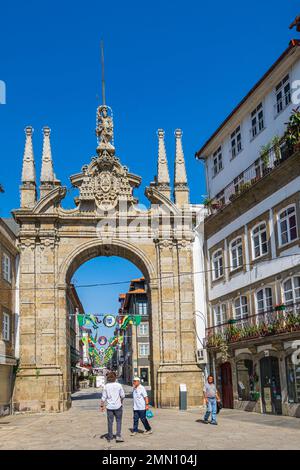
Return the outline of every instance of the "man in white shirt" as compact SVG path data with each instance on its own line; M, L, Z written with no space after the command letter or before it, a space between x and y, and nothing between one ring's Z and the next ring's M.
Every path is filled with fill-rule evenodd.
M133 410L134 414L133 419L133 430L130 436L135 436L138 432L138 427L139 419L141 420L145 428L145 434L152 434L152 430L146 416L146 412L149 408L149 402L148 398L147 393L143 385L141 385L139 377L134 377L133 382Z
M107 413L108 433L108 441L113 440L113 428L114 418L116 418L117 431L116 434L116 442L122 442L124 441L121 435L122 420L123 408L123 401L125 397L125 393L122 386L116 381L116 375L113 371L107 374L107 382L103 389L100 406L100 410L103 412L105 408L105 402L106 404Z

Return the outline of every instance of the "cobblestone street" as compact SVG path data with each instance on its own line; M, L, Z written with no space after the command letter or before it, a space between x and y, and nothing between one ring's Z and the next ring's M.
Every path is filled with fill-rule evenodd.
M185 450L198 449L202 450L223 449L300 449L300 420L296 418L269 416L235 410L223 410L219 416L219 426L204 425L200 422L203 412L198 409L189 410L185 412L176 410L160 409L154 410L155 416L152 420L153 434L147 436L141 433L135 437L130 437L130 432L132 416L132 402L128 392L125 404L123 427L123 436L126 442L118 444L114 442L108 444L104 436L106 432L106 414L99 413L99 389L89 389L74 394L72 407L69 411L59 414L16 415L0 418L0 449L76 449L80 450L95 449L154 449Z

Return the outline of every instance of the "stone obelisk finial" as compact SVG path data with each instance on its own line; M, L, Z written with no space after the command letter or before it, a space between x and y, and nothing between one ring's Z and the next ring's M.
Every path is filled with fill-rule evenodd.
M33 129L30 125L25 128L25 134L26 136L24 154L23 159L22 174L21 197L21 208L30 208L34 206L36 202L36 177L34 157L32 139Z
M176 204L180 206L189 203L189 190L188 186L185 162L182 144L182 133L181 129L176 129L175 134L176 153L175 158L174 184L174 199Z
M43 133L44 137L43 140L42 163L40 181L40 194L41 198L43 197L50 191L55 187L53 186L60 184L55 175L53 167L52 154L51 150L50 135L51 131L49 127L46 125L43 129Z
M164 130L159 129L157 133L158 137L158 152L157 175L157 186L158 190L162 193L170 200L170 180L168 166L166 151L164 138L165 134Z

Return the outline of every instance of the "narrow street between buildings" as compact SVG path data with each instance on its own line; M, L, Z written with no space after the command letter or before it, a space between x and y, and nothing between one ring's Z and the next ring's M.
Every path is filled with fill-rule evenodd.
M202 423L203 409L191 409L187 411L181 411L174 409L154 409L154 417L151 421L154 431L152 435L145 435L141 432L135 437L130 437L130 429L132 425L132 410L131 387L125 386L126 396L124 408L123 431L124 443L107 443L105 438L106 430L106 413L99 413L99 401L101 394L97 388L84 390L74 393L72 407L68 412L53 414L21 414L0 418L0 449L35 449L48 450L53 449L76 450L145 449L193 450L228 449L300 449L300 419L281 416L264 415L235 410L222 410L219 416L219 426L206 425Z

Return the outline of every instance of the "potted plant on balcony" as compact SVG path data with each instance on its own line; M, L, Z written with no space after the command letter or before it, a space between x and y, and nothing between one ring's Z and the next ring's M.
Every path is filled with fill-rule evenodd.
M286 318L286 328L290 331L298 331L300 328L300 317L293 314L289 314Z
M239 193L242 193L249 189L251 186L251 182L243 182L245 183L241 183L239 186Z
M277 311L284 311L286 308L285 304L281 303L277 304L276 304L274 308L276 312Z
M271 143L274 150L275 157L274 164L276 166L278 166L280 164L281 160L281 151L280 147L281 141L280 137L277 135L275 135L272 140Z
M263 175L264 175L268 174L271 170L271 168L269 166L270 161L270 157L269 152L270 152L271 144L269 143L261 147L260 155L263 165Z
M212 199L207 197L207 198L204 199L203 204L205 207L209 209L211 207L213 199L212 201Z
M219 200L214 199L206 198L203 203L206 208L216 210L220 209L223 205L223 203Z
M284 136L289 147L295 151L298 151L300 148L300 114L299 107L297 107L297 108L293 110L291 115L287 124L287 128Z
M231 342L235 342L240 340L241 336L241 332L240 328L237 327L233 325L231 325L228 329L228 337Z

